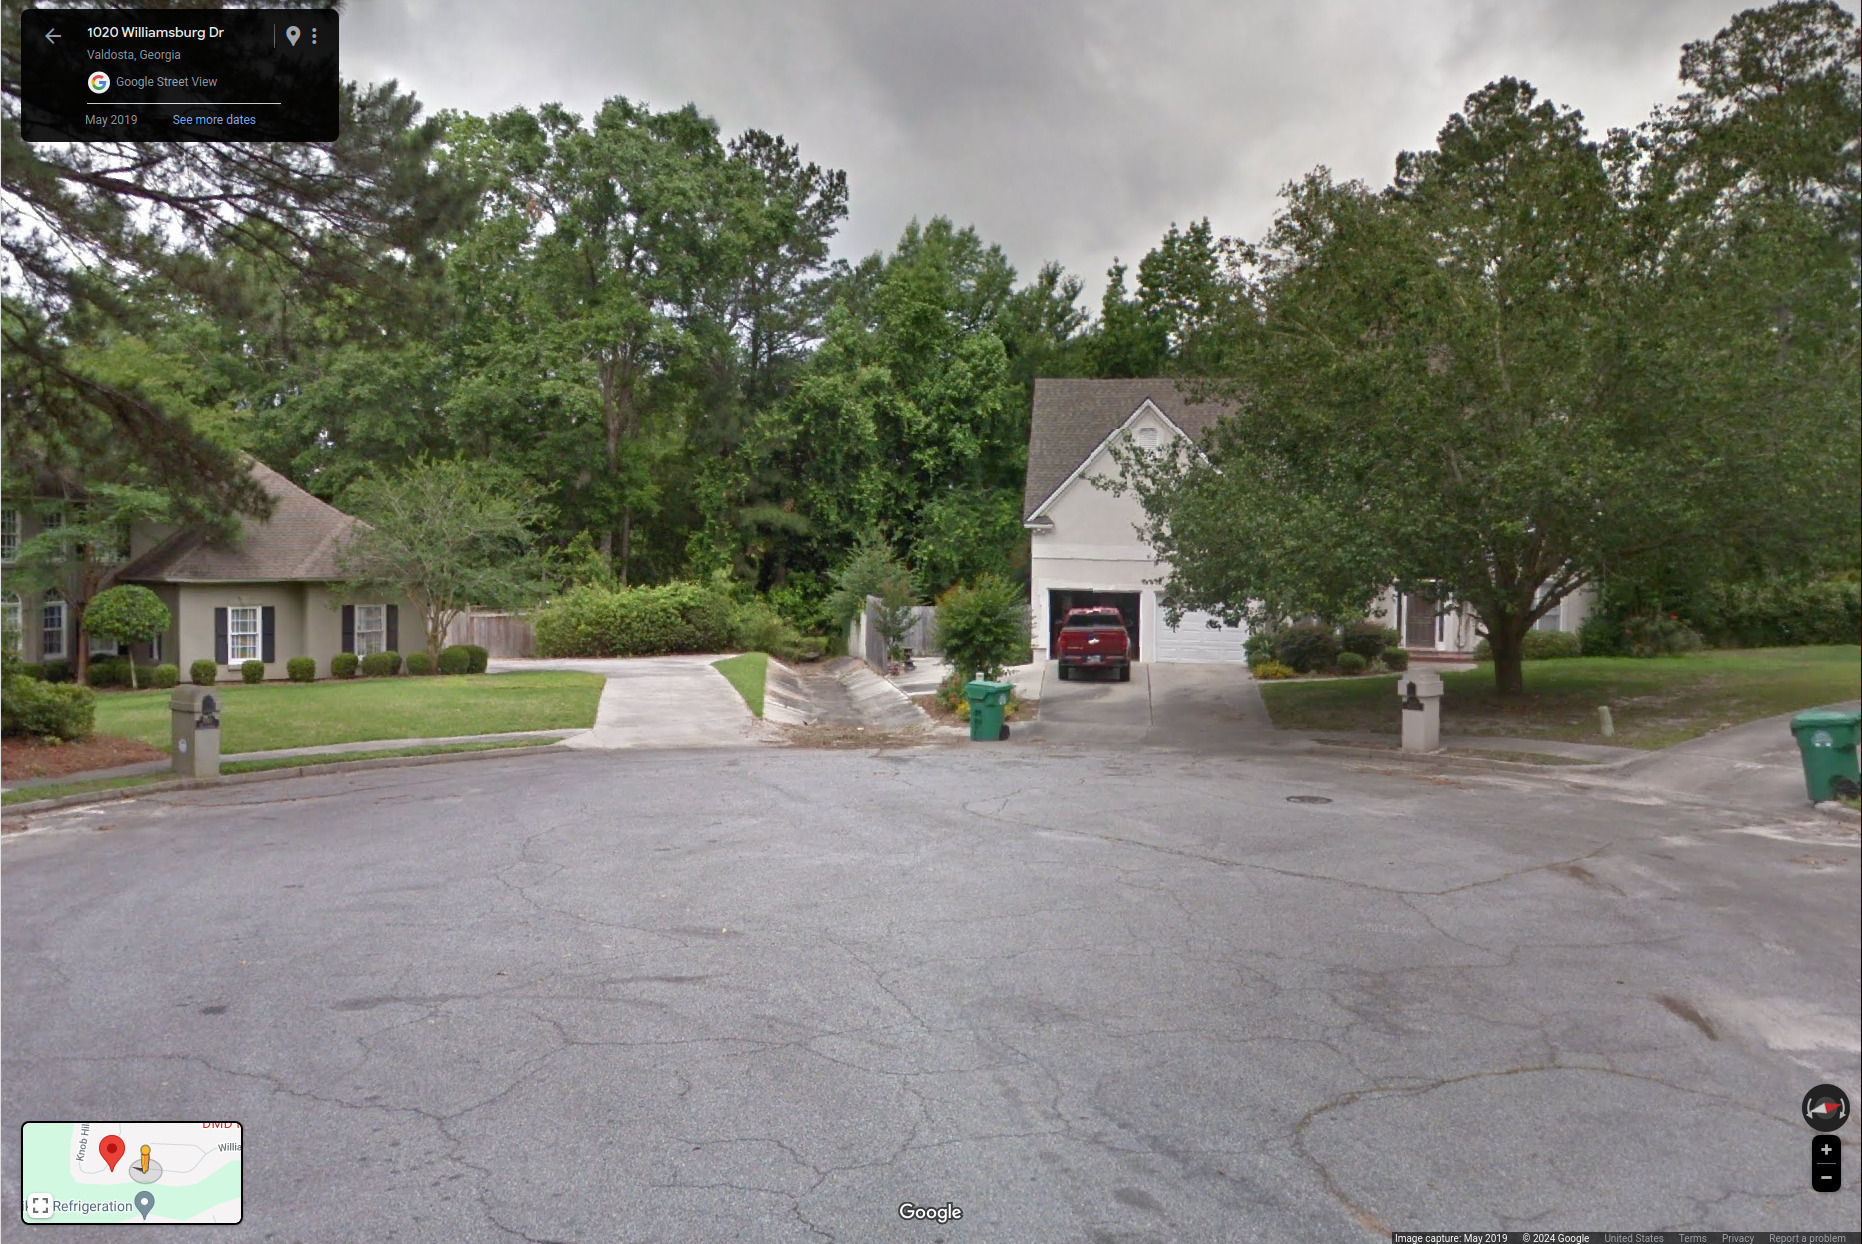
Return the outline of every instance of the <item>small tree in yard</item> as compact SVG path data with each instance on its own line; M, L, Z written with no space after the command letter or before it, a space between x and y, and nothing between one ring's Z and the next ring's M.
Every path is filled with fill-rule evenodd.
M850 624L863 613L868 596L879 596L883 601L903 595L910 604L909 571L884 538L875 534L868 534L834 575L834 585L823 604L823 610L836 631L843 634Z
M341 596L350 601L398 594L412 602L422 615L428 653L436 664L451 622L472 605L520 608L534 601L541 587L532 528L539 518L539 491L515 473L489 463L422 460L399 474L361 479L345 493L345 507L362 520L338 555L338 567L346 579Z
M105 590L92 597L85 611L86 628L90 634L130 644L151 642L170 627L173 619L169 610L153 590L137 585L120 585ZM128 662L132 690L137 686L134 656Z
M991 679L999 678L1027 636L1025 608L1017 587L996 575L984 574L970 587L954 586L939 599L937 610L938 635L954 677L961 681L976 671Z

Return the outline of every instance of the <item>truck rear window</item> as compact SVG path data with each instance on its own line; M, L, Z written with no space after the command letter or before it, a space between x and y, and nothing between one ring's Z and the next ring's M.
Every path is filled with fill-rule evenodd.
M1079 628L1093 628L1124 629L1124 624L1120 615L1113 613L1104 614L1078 614L1070 616L1065 623L1066 627Z

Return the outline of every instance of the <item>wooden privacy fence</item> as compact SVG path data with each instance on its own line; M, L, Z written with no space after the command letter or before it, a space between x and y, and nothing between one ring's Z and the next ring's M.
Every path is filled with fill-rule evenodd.
M847 649L849 654L861 658L874 670L883 674L887 669L885 642L879 631L880 602L878 597L869 595L863 615L850 624ZM936 611L934 606L922 605L914 607L911 623L899 641L900 645L910 650L914 656L937 655L942 651L936 637Z
M534 628L529 616L511 613L470 611L454 618L447 631L445 641L446 645L473 644L484 647L491 657L531 657L534 653Z

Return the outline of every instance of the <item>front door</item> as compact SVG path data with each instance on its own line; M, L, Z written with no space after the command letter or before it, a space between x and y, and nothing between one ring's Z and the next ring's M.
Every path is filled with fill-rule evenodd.
M1404 597L1405 602L1403 640L1406 647L1434 649L1437 637L1436 602L1433 595L1406 593Z

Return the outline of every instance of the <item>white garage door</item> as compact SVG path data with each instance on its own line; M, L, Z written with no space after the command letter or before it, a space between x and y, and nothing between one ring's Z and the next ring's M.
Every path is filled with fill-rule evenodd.
M1247 633L1246 627L1224 627L1207 613L1189 612L1184 615L1177 628L1172 629L1163 621L1160 609L1154 658L1161 662L1241 662L1245 660L1244 643Z

